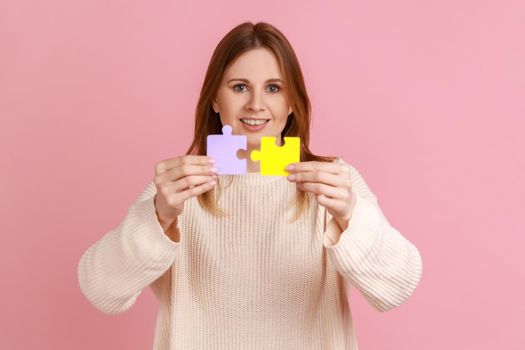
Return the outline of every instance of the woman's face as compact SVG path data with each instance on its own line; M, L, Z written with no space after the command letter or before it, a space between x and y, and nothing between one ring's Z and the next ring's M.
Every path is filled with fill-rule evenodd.
M249 149L258 148L261 136L275 136L277 145L281 144L280 136L286 124L288 116L292 111L285 92L285 88L279 68L278 61L271 51L265 48L257 48L244 53L231 63L224 75L216 96L213 102L213 109L220 114L220 118L223 125L229 124L232 128L232 135L246 135Z

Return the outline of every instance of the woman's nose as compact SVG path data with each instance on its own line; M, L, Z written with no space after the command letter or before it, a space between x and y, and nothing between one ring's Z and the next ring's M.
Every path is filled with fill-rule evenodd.
M247 108L250 109L254 110L258 110L262 109L262 102L263 104L262 97L262 93L258 92L253 92L255 93L252 93L248 102Z

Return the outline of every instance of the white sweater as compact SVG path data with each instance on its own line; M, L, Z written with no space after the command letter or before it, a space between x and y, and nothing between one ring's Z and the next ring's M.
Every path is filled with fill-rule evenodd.
M421 278L422 262L419 250L388 222L378 205L376 198L356 169L339 158L344 167L348 165L357 201L347 229L342 232L326 210L312 199L312 204L306 215L292 223L287 223L295 210L286 210L288 202L295 199L296 184L277 176L263 176L258 173L221 176L220 181L233 177L232 185L222 190L218 205L233 215L227 218L217 218L204 211L195 197L186 201L184 211L178 218L180 242L174 242L165 234L157 219L154 203L156 188L152 180L131 207L120 225L106 233L83 254L78 265L78 278L81 291L96 308L107 314L117 314L130 309L145 287L151 287L159 303L153 350L226 349L358 349L351 314L346 295L351 282L376 310L386 311L400 305L412 295ZM327 236L340 238L333 246Z

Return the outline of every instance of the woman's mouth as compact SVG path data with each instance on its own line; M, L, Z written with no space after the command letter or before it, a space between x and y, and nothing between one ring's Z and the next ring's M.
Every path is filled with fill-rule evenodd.
M262 129L268 124L269 120L263 119L240 119L242 123L244 128L249 131L258 131Z

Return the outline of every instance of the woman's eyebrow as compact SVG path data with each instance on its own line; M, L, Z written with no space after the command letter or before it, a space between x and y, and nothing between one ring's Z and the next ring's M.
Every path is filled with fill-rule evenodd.
M233 81L242 81L247 83L251 83L250 82L248 79L240 78L233 78L235 79L231 79L226 83L229 83ZM282 79L277 78L274 78L266 80L266 83L271 82L283 82Z

